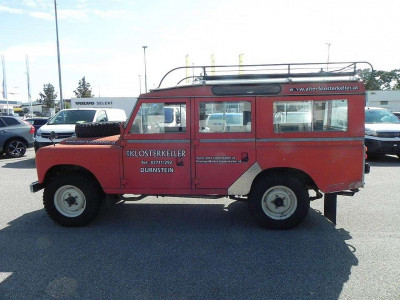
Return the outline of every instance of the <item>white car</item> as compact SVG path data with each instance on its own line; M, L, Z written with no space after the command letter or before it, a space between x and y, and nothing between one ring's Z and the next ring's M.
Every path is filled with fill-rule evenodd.
M75 135L75 125L79 123L100 122L112 122L116 121L121 122L125 122L127 117L125 111L121 109L109 108L80 108L78 109L65 109L60 111L37 131L34 146L35 151L42 147L50 145L54 143L58 143L64 139ZM53 142L49 139L50 135L54 130L56 137Z
M386 109L375 107L365 107L365 144L367 147L367 152L370 154L394 154L400 157L400 121L393 113Z

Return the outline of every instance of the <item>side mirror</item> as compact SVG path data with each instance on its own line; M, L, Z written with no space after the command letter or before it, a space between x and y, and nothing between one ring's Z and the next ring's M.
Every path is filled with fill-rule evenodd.
M57 134L53 131L51 131L49 137L49 138L51 141L52 143L53 141L53 146L55 146L54 140L57 138Z

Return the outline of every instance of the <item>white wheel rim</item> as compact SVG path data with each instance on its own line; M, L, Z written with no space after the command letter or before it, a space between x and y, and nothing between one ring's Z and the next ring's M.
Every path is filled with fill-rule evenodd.
M57 210L63 215L67 217L76 217L82 214L86 207L86 199L83 192L79 188L70 185L66 185L59 188L56 192L54 196L54 204Z
M293 215L296 210L297 206L297 198L295 194L292 190L285 186L274 186L267 190L263 195L261 204L264 212L267 216L275 220L283 220L288 218Z

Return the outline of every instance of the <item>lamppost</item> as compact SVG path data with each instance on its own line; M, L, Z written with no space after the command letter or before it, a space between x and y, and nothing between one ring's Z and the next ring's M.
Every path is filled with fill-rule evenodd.
M147 94L147 78L146 63L146 50L147 46L142 46L142 47L144 51L144 59L145 75L145 91Z
M142 92L141 91L141 75L138 75L139 79L139 90L140 88L139 96Z
M55 15L56 27L57 46L57 50L58 66L59 79L60 95L60 109L63 109L63 99L62 88L61 71L60 56L59 43L58 28L57 9L57 5L56 0L54 0Z
M328 48L327 64L327 72L329 68L330 53L330 49L331 43L326 43L326 44Z

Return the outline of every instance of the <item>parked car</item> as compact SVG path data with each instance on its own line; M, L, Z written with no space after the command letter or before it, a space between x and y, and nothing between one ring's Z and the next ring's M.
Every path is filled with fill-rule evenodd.
M40 148L54 143L58 143L64 139L75 135L75 125L78 124L96 122L101 122L118 121L122 122L126 121L126 114L124 110L112 108L80 108L78 109L67 109L61 110L37 131L34 144L35 152ZM51 131L54 131L56 135L53 141L49 139Z
M367 154L394 154L400 157L400 121L393 113L386 109L375 107L365 107L365 144L367 147Z
M27 148L32 147L34 143L34 136L35 128L29 123L25 121L18 117L10 116L0 116L0 155L5 153L7 157L14 158L20 157L24 155Z
M34 134L36 137L36 133L39 129L41 127L47 123L50 118L39 117L36 117L32 118L28 118L24 120L26 121L33 125L35 129L35 134Z

